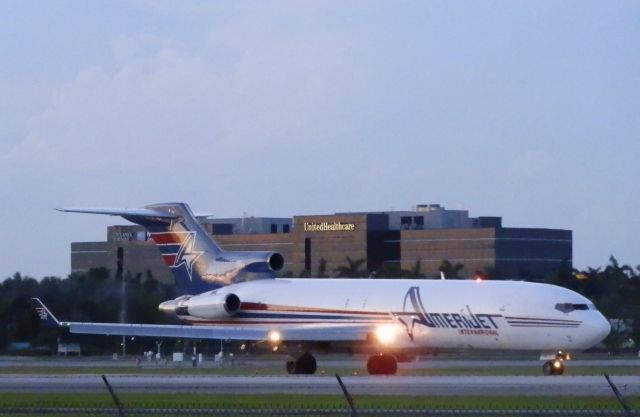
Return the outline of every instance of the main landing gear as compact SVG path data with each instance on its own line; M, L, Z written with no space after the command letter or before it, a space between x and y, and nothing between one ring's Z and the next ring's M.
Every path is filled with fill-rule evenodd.
M544 375L563 375L565 368L564 362L569 359L569 355L561 351L556 354L555 359L545 362L542 367Z
M394 375L397 371L397 361L396 357L390 354L380 353L369 358L367 362L367 370L370 375ZM317 365L315 357L308 351L305 351L304 353L296 358L289 359L286 363L286 369L288 374L293 374L310 375L315 373L317 369Z
M301 356L287 360L286 365L286 369L288 374L303 374L310 375L315 373L317 368L316 359L309 351L305 351Z
M389 354L381 353L370 357L367 362L367 369L370 375L394 375L397 371L397 360L395 356Z

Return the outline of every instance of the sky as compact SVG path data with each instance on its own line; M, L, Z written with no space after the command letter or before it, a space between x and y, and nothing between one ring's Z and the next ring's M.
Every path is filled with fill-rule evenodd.
M0 279L18 273L35 277L69 274L71 241L105 241L107 225L127 223L118 218L56 212L55 207L138 207L157 202L185 201L197 212L221 217L302 215L354 211L405 210L419 203L438 203L452 209L468 209L471 216L503 216L503 226L571 229L575 268L605 266L610 255L629 265L640 265L640 24L640 2L632 1L231 1L0 1L0 218L4 239L0 240Z

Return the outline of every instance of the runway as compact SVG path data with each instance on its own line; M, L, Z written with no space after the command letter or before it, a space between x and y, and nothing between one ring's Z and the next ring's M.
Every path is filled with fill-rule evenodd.
M116 368L129 367L133 369L138 367L133 357L123 360L117 360L101 357L97 358L93 357L49 357L43 358L21 357L0 357L0 368ZM468 368L507 367L526 367L541 368L542 362L533 357L528 359L446 359L426 357L421 360L399 364L401 369L425 369ZM640 370L640 358L626 359L577 359L569 361L570 367L636 367ZM336 355L316 355L319 365L324 367L352 369L363 368L366 361L366 357L353 358L348 356ZM257 368L271 367L284 368L285 357L277 359L248 359L239 356L236 361L238 366ZM214 361L209 359L197 366L201 368L217 368L218 366ZM158 367L158 364L143 361L142 365L146 367ZM164 367L173 367L174 363L169 365Z
M614 395L604 377L597 376L392 376L349 376L341 378L352 394L435 396L473 396L477 395L508 396L516 395L527 396L590 396L609 397ZM107 375L109 381L117 393L201 393L224 394L268 394L272 393L325 394L341 395L341 390L334 376L156 376ZM42 393L48 392L85 393L96 393L107 392L100 375L59 375L53 376L8 374L0 376L0 392L19 392ZM615 376L611 378L625 396L640 395L640 376Z

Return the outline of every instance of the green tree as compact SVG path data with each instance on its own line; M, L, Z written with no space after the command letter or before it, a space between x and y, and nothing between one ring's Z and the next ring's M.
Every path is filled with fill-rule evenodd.
M361 278L369 276L367 272L363 267L365 263L365 259L361 259L353 260L348 256L346 256L346 260L347 264L339 266L334 269L334 274L335 273L337 277L350 278Z
M322 258L319 261L318 265L317 276L319 278L327 278L328 274L326 273L327 267L327 263L326 259Z
M446 279L460 279L459 274L464 269L464 265L460 263L453 264L448 260L444 259L441 263L439 269L444 275Z

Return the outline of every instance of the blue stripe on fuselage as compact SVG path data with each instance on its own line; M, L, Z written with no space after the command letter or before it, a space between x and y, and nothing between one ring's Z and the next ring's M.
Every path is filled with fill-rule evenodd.
M281 313L241 312L243 311L237 313L234 317L243 318L277 319L306 319L329 320L365 320L378 321L382 318L379 315L371 317L360 315L328 315L301 313Z

